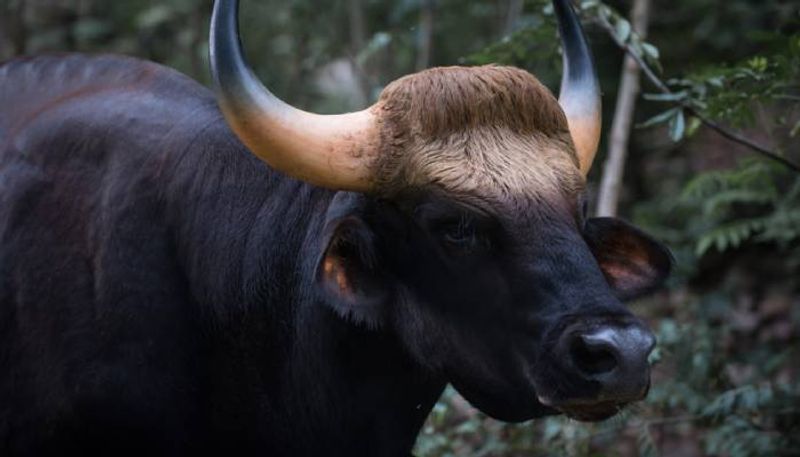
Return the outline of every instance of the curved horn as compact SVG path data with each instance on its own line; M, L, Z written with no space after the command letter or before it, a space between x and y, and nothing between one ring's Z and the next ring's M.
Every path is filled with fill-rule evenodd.
M592 56L579 21L568 0L553 0L554 9L557 17L563 50L563 70L559 102L566 115L570 131L580 163L581 172L586 176L590 169L599 144L601 125L601 94L597 76L594 68Z
M219 104L228 123L242 142L257 156L274 168L294 177L319 186L342 190L367 191L372 185L371 163L377 151L378 127L374 116L369 109L343 115L318 115L294 108L275 96L262 85L244 59L239 37L238 20L238 0L216 0L211 21L210 40L210 64Z

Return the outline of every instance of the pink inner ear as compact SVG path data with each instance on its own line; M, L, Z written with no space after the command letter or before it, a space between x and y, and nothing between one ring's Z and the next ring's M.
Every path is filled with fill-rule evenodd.
M652 286L659 278L659 273L653 266L647 253L637 247L620 256L607 256L604 258L598 259L602 270L606 278L612 287L618 291L628 293L646 289Z
M634 289L641 286L647 279L642 277L642 273L645 273L645 269L640 266L628 265L617 263L602 264L602 269L606 277L615 289L625 290Z
M609 218L593 218L587 223L586 238L588 244L609 284L614 288L622 299L631 299L660 285L668 275L671 268L671 258L669 252L657 242L639 230L623 221Z
M346 268L341 259L331 254L327 254L323 262L323 278L328 287L335 287L338 294L343 298L351 300L354 299L354 292L347 276Z

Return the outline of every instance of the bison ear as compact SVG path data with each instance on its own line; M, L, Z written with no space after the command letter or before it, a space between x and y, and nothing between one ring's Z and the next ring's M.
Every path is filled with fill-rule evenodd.
M375 328L381 325L388 296L387 287L388 283L381 267L374 233L363 217L366 199L363 195L339 191L329 206L323 231L322 242L322 253L316 265L316 280L324 295L327 303L331 305L337 313L346 318Z
M660 286L670 273L673 258L667 248L640 230L621 220L613 218L592 218L587 221L584 231L584 237L606 278L621 300L632 299L647 293Z

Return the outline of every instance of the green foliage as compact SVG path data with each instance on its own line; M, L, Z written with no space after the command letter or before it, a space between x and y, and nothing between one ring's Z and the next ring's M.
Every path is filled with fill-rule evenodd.
M673 78L666 81L673 93L644 94L646 100L668 103L673 106L643 122L639 127L650 127L669 122L670 137L676 142L684 138L684 111L680 107L692 107L714 119L738 127L751 126L760 120L756 117L764 114L764 106L782 106L788 115L792 112L800 101L797 82L800 78L800 33L791 36L773 35L768 39L775 42L772 53L748 58L735 65L708 66L684 78ZM800 120L792 120L790 116L779 116L775 125L785 127L792 121L790 137L794 138L800 130ZM694 127L688 133L695 133Z
M602 2L598 0L583 0L580 5L584 15L589 17L603 25L612 31L611 36L618 46L628 46L632 52L639 56L647 63L659 71L662 69L660 59L660 51L656 46L643 40L642 37L634 32L632 26L626 17L616 10Z
M720 252L738 247L747 242L760 243L777 243L783 247L789 248L800 239L800 176L779 165L760 160L745 160L738 168L702 173L688 182L681 197L681 202L698 210L707 227L698 240L695 249L696 255L701 256L713 247Z
M496 64L511 65L523 68L528 68L536 62L531 62L530 55L541 56L539 61L552 61L556 56L557 49L554 38L556 34L554 24L551 19L546 21L542 18L534 23L535 25L521 29L493 44L465 58L466 63L475 65Z
M759 386L749 385L723 393L710 403L703 414L719 425L711 431L706 441L705 451L710 454L727 454L733 457L754 457L768 455L787 455L800 452L800 442L797 438L797 433L800 429L796 422L800 414L796 406L800 404L800 393L795 386L781 386L767 384ZM793 424L785 430L781 430L785 423L789 423L786 418L793 419ZM784 431L780 435L775 431Z

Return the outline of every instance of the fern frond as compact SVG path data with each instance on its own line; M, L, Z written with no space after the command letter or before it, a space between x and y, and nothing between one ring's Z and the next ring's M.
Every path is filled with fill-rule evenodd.
M721 214L735 204L768 204L775 203L778 198L777 193L774 188L763 188L761 189L729 189L718 193L707 198L703 205L703 213L707 215L717 215Z
M757 219L748 219L731 222L723 225L718 226L701 237L698 241L695 248L695 254L700 257L707 252L711 247L715 247L717 251L723 252L730 248L736 248L749 239L758 232L764 230L766 222L762 217Z

